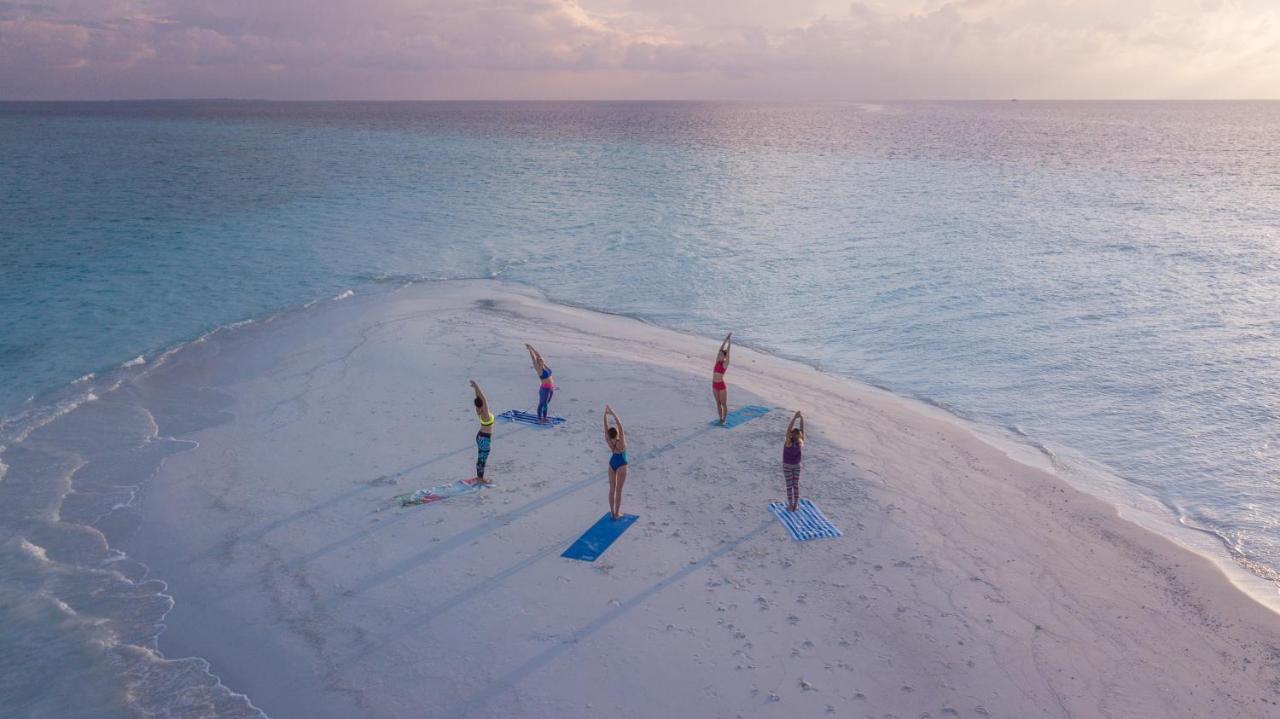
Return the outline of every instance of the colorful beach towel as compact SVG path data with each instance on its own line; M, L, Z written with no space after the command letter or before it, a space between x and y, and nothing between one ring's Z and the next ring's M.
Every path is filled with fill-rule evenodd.
M522 410L508 410L498 415L499 418L509 421L536 426L556 426L566 421L561 417L548 417L548 423L544 424L539 422L536 413L529 412Z
M397 496L393 499L403 507L431 503L458 496L475 492L489 485L483 484L474 479L468 479L427 489L423 489L410 493Z
M774 502L768 505L771 512L779 519L796 541L804 541L821 538L835 538L843 535L808 499L801 499L798 503L796 512L788 512L784 503Z
M717 426L722 426L727 429L732 428L750 421L763 415L769 412L769 408L753 405L748 405L727 413L724 425L720 425L718 420L712 420L709 424Z
M612 519L611 513L607 513L589 529L566 550L561 557L592 562L604 553L613 542L619 537L638 519L637 515L624 514L617 520Z

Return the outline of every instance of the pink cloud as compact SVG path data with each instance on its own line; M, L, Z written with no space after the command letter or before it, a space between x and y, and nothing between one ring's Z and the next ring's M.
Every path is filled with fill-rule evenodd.
M221 95L287 97L760 97L832 99L912 97L1155 96L1280 96L1280 11L1266 0L1154 0L1148 3L1117 3L1101 0L939 0L889 1L800 0L786 4L756 0L361 0L224 0L215 4L190 0L32 0L0 3L0 98L142 97Z

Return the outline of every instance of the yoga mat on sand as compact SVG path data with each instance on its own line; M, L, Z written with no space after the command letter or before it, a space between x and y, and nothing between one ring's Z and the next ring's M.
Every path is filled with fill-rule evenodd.
M613 520L611 514L607 513L572 544L561 556L567 558L592 562L604 553L613 542L619 537L638 519L637 515L624 514L618 520Z
M801 499L798 503L796 512L788 512L784 503L774 502L769 504L769 509L782 523L796 541L804 541L821 538L833 538L842 536L841 532L807 499Z
M536 414L522 410L508 410L498 415L499 418L509 421L537 426L556 426L566 421L561 417L548 417L548 423L544 424L539 422Z
M427 489L423 489L407 494L398 495L393 499L403 507L431 503L458 496L475 492L488 485L481 484L476 479L468 479Z
M750 421L769 412L769 408L753 405L748 405L727 413L724 428L732 428ZM720 426L718 420L713 420L709 423L716 426Z

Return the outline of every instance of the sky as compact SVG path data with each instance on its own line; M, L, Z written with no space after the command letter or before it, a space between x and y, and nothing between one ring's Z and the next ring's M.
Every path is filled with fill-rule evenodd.
M216 97L288 99L741 99L784 100L999 99L1169 99L1280 98L1280 0L784 0L40 0L0 0L0 99L118 99Z

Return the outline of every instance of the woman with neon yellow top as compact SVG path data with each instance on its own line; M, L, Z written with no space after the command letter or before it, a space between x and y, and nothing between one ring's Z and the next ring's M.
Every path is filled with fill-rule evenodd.
M539 423L544 424L548 423L548 417L549 403L556 388L551 371L538 351L530 345L525 344L530 355L535 371L540 379L539 396L539 403L537 407L537 418Z
M493 426L495 421L489 410L485 396L475 381L471 379L470 384L475 393L474 405L480 425L476 438L476 442L478 450L475 481L480 484L488 484L491 480L486 480L484 476L486 462L490 452Z

